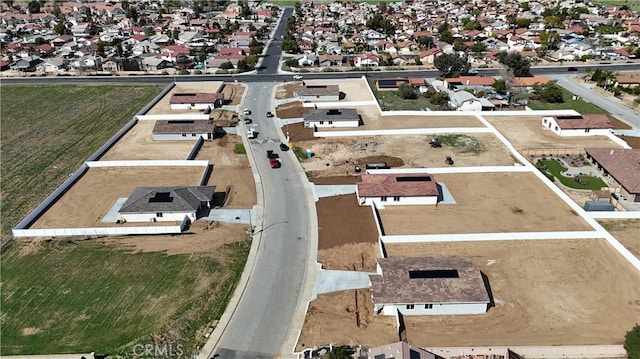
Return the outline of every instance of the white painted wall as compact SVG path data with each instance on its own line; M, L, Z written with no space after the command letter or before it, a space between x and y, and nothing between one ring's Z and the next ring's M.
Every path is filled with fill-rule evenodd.
M563 137L574 137L597 136L607 136L612 133L612 129L589 129L588 131L584 129L563 129L558 125L556 120L552 117L542 117L541 123L544 128L553 132L557 135Z
M170 120L178 120L176 121L185 120L202 120L206 121L210 119L210 115L206 114L199 114L193 113L195 114L168 114L146 115L137 115L135 119L142 121Z
M386 201L383 201L381 197L360 197L358 194L358 201L359 205L363 206L370 206L375 203L378 208L383 207L394 205L435 205L437 202L437 196L415 196L405 197L401 196L398 201L394 200L394 197L388 196Z
M158 217L155 213L138 213L140 214L129 213L119 214L127 222L169 222L182 221L186 216L194 222L196 218L196 212L162 212L162 217Z
M193 141L199 139L197 138L202 138L206 140L212 138L212 135L209 133L196 133L195 136L191 133L185 133L184 136L181 134L154 134L153 136L154 140L189 140Z
M171 111L172 110L204 110L208 108L213 108L215 107L213 103L193 103L191 104L170 104Z
M210 164L208 160L121 160L119 161L86 161L85 163L89 168L98 167L126 167L159 166L178 167L182 166L187 167L206 167Z
M303 102L338 102L339 100L339 94L337 95L314 95L298 96L299 100Z
M432 305L431 309L425 309L425 303L418 304L414 304L414 309L407 309L407 304L390 304L384 305L378 304L373 306L376 312L382 308L381 315L396 315L397 311L404 315L410 316L411 315L459 315L482 314L486 313L487 309L487 303L429 303Z
M342 121L322 121L325 122L321 125L319 121L305 121L305 127L310 128L315 126L319 128L330 128L339 127L343 128L348 127L358 127L359 125L359 118L358 120Z

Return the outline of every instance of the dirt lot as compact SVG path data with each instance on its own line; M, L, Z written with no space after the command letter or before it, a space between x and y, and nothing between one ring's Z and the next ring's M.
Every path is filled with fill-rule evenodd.
M626 219L628 220L599 220L600 224L606 229L622 244L632 253L638 258L640 258L640 220Z
M245 90L244 86L236 84L225 83L221 92L223 93L226 105L238 105L241 100Z
M222 86L222 82L218 81L213 82L178 82L175 87L164 96L160 101L145 114L150 115L154 114L185 113L196 113L202 111L188 110L171 110L170 105L170 100L173 93L188 92L201 92L214 93Z
M289 103L283 104L276 107L276 116L281 119L301 118L312 110L310 107L303 107L301 101L296 101Z
M386 316L374 316L370 298L371 294L369 290L350 290L319 295L317 299L310 303L300 337L295 350L300 351L310 347L326 345L330 343L337 345L343 345L347 344L354 345L377 346L398 341L398 336L394 317ZM360 327L356 325L359 318Z
M576 214L532 173L473 173L469 174L439 174L434 176L436 181L445 183L457 203L453 205L425 206L388 206L380 212L386 235L474 233L551 231L588 231L592 228Z
M339 91L345 95L343 99L341 94L340 102L353 101L373 101L376 99L370 95L371 93L366 82L361 79L345 79L343 80L333 79L329 82L326 80L304 80L304 84L317 86L324 85L339 85ZM302 85L302 81L294 81L296 82L286 83L280 86L276 91L276 99L284 99L293 97L293 88Z
M624 140L630 146L635 149L640 148L640 137L624 136L620 136L620 138Z
M363 271L372 272L376 272L376 259L380 257L380 251L377 243L373 242L363 242L359 243L349 243L326 249L320 249L318 252L318 257L317 261L322 264L323 269L338 270ZM349 252L349 256L344 254Z
M584 148L588 147L603 148L620 148L620 146L603 136L579 137L560 137L543 128L541 124L542 116L519 116L515 117L499 116L483 116L488 121L510 141L517 150L537 148Z
M430 147L428 143L434 136L372 136L356 138L333 138L294 142L294 145L304 149L311 149L315 156L310 159L303 160L302 164L306 171L311 171L314 176L330 176L343 175L354 172L354 163L359 159L372 156L386 156L399 157L404 163L403 167L443 167L446 155L453 157L456 166L488 166L513 165L514 160L504 145L493 134L472 134L473 138L480 142L481 146L479 152L474 152L462 147L452 147L445 144L442 148L436 149Z
M115 203L117 199L127 197L131 194L135 187L148 186L198 185L204 172L205 167L111 167L107 168L91 168L48 210L29 228L66 228L115 226L116 224L100 222L103 217Z
M213 121L216 126L225 127L229 127L237 125L238 119L238 113L234 111L230 111L218 109L214 109L211 113L210 117Z
M318 219L318 233L319 237L318 248L319 250L337 247L345 244L365 242L370 243L376 243L378 234L376 228L372 215L370 207L361 207L357 205L357 200L355 194L321 198L316 204Z
M214 251L228 243L239 241L247 237L248 225L226 223L203 220L198 220L188 229L183 233L179 235L159 236L141 236L109 237L102 241L108 244L117 244L136 251L147 252L166 251L168 255L179 254L185 254L189 253L202 254L209 256L220 252Z
M227 200L225 208L250 208L256 204L256 193L255 184L248 160L246 155L234 154L233 149L234 145L241 142L240 136L235 135L225 135L224 137L211 141L205 141L195 160L208 160L213 166L212 174L208 181L207 185L216 185L217 191L222 192L229 186L231 186L230 196Z
M101 160L184 160L187 156L195 144L195 141L182 140L172 141L154 141L152 132L156 121L148 121L139 121L110 149L101 157Z
M387 246L388 256L464 256L471 259L488 278L496 306L483 315L473 316L463 316L405 317L409 342L418 346L526 345L621 344L626 331L633 327L640 315L640 284L636 271L603 240L514 241L493 243L477 242L408 244Z

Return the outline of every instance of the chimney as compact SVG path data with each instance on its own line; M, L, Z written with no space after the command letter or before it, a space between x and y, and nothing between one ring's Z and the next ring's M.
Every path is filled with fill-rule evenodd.
M467 80L466 83L468 86L470 84L470 80Z
M615 151L616 150L612 149L609 151L609 155L611 156L614 155Z

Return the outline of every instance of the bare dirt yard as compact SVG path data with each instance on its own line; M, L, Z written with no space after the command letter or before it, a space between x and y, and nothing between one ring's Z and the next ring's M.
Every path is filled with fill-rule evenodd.
M398 335L395 322L395 317L387 316L375 316L371 302L371 293L368 289L343 291L319 295L317 299L310 303L300 337L295 350L300 352L306 348L321 346L330 344L337 345L354 345L377 346L398 341Z
M640 286L637 271L603 240L586 239L582 240L557 240L486 242L433 243L388 245L386 249L389 257L444 256L463 256L472 260L488 278L495 305L485 315L435 316L404 316L409 343L420 347L440 346L535 345L621 344L626 332L632 328L640 316Z
M206 185L212 185L217 187L216 192L224 192L226 188L230 187L229 197L226 202L225 208L250 208L256 204L256 191L254 179L248 161L247 156L243 154L234 154L233 149L235 145L242 142L239 136L235 135L226 135L211 141L205 141L195 160L208 160L213 167L212 173Z
M223 110L219 109L214 109L216 110L211 111L210 117L216 126L227 127L236 126L239 119L238 113L234 111Z
M340 246L350 243L358 243L362 242L371 243L376 243L378 236L370 207L361 207L357 205L357 200L355 194L321 198L316 204L318 219L318 232L319 236L318 249L321 250Z
M333 79L329 81L325 80L304 80L304 84L313 86L332 85L338 85L341 93L340 102L359 101L375 101L375 99L372 95L365 80L361 79ZM293 88L302 85L303 81L295 81L293 82L285 83L277 88L275 98L280 99L293 98Z
M312 108L308 107L303 107L302 102L298 101L290 102L291 103L282 104L276 107L276 116L281 119L301 118L305 115L310 112Z
M180 140L174 141L157 141L153 139L153 129L156 121L145 120L139 121L118 141L99 159L105 160L184 160L187 156L195 144L195 141Z
M110 236L100 241L112 245L119 245L131 250L138 252L165 252L170 255L179 254L195 254L211 256L219 254L216 250L229 243L240 241L248 236L247 232L248 226L243 224L236 224L219 222L199 219L188 228L185 232L176 235L148 236L130 236L114 237Z
M145 114L150 115L154 114L187 113L197 113L203 111L187 110L171 110L170 105L170 100L173 93L195 92L214 93L224 84L220 81L214 81L208 82L178 82L171 91L170 91Z
M520 150L538 148L585 148L589 147L602 148L620 148L620 146L603 136L575 137L559 137L550 131L543 128L541 122L543 116L484 116L495 128L509 140L516 149Z
M457 204L446 204L435 206L388 206L380 212L386 235L441 234L469 233L520 232L553 231L588 231L593 229L548 188L533 173L470 173L468 174L439 174L434 176L435 180L444 183L454 197Z
M225 83L221 92L224 96L226 106L227 105L238 105L241 100L245 90L244 86L236 84Z
M91 168L54 204L29 228L66 228L115 226L115 223L104 223L100 221L119 198L126 198L131 194L135 187L156 186L167 186L198 185L205 169L204 167L109 167L105 168Z
M282 126L282 130L286 137L286 133L289 131L290 141L294 142L315 140L312 128L306 128L302 122L299 123L296 123Z
M314 154L312 158L306 159L301 163L306 171L310 171L314 177L341 176L354 173L354 164L365 158L375 156L387 156L400 158L403 163L401 167L415 168L428 167L445 167L445 156L451 156L454 160L456 166L512 166L515 161L511 156L507 148L492 134L473 134L468 136L462 135L475 145L470 147L462 146L456 147L446 144L441 148L431 148L429 142L434 136L371 136L356 138L318 138L313 140L294 142L294 145L304 149L311 149Z
M606 229L622 244L632 253L638 258L640 258L640 220L636 219L623 219L619 220L599 220L599 223Z

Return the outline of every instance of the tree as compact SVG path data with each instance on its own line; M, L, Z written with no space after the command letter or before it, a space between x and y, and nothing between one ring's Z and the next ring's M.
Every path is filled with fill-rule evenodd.
M54 32L55 32L60 35L64 34L66 31L66 27L64 22L63 21L59 21L61 22L56 23L53 28Z
M45 39L42 37L36 37L34 41L36 45L41 45L47 43Z
M436 92L430 99L430 101L433 105L438 106L443 106L447 105L450 99L448 94L444 92Z
M492 86L498 93L502 94L506 94L507 90L506 81L503 79L496 79L492 85Z
M517 18L515 22L516 28L529 28L530 24L531 24L531 20L526 18Z
M233 64L229 61L228 61L219 65L219 69L228 70L234 69L234 68Z
M484 43L480 42L476 42L471 46L470 50L474 53L479 56L480 55L486 50L486 46Z
M564 103L563 92L555 82L548 82L542 89L539 94L540 99L548 103Z
M469 21L464 25L463 30L479 30L483 29L483 27L478 21L472 20L470 21Z
M625 351L626 349L628 359L640 359L640 325L636 324L630 331L626 333L625 337L624 346Z
M551 50L555 50L560 42L561 38L557 31L550 31L544 30L540 35L540 37L541 45L546 47L546 48Z
M348 359L351 357L343 347L333 347L333 349L328 353L327 358L328 359Z
M456 53L450 54L443 54L435 58L434 63L435 67L445 76L449 76L457 74L460 75L464 75L468 74L470 68L470 64L466 55L461 56Z
M462 39L458 38L454 41L453 45L454 51L465 51L468 47L464 42Z
M527 77L531 76L530 71L530 61L519 53L515 52L509 53L503 52L498 55L499 62L506 66L513 75L517 77Z
M299 48L296 41L293 39L287 39L282 41L281 46L283 51L287 53L297 53L299 52Z
M57 19L60 19L62 14L61 10L57 2L54 2L52 13Z
M404 99L417 99L418 95L417 91L412 87L409 85L405 83L404 83L400 85L399 90L400 96Z
M40 13L40 2L36 0L31 0L28 5L28 9L29 13L33 14L34 13Z
M449 44L452 44L454 40L454 38L452 34L449 30L445 30L439 34L439 39Z

